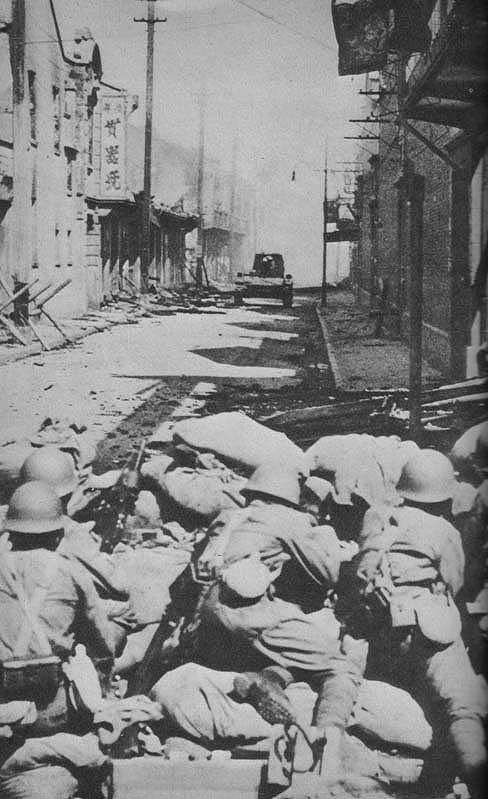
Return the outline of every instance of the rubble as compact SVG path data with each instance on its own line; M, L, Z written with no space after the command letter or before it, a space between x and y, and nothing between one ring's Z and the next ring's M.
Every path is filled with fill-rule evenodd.
M406 388L382 391L345 391L340 393L336 399L328 404L275 413L260 417L258 421L276 430L285 432L300 442L308 441L323 435L332 435L338 433L368 433L372 435L396 434L402 437L408 436L409 415L408 410L408 392ZM442 435L460 430L485 419L488 396L486 380L476 378L422 391L422 422L426 442L442 441Z

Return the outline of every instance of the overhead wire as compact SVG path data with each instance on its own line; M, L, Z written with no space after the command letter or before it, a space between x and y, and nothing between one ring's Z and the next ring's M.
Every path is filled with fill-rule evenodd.
M336 56L336 50L321 39L311 34L307 34L299 30L287 23L271 14L265 12L261 9L257 8L253 5L245 0L232 0L237 4L248 9L267 20L272 22L277 25L282 27L289 31L296 36L307 41L312 41L325 51L332 53Z

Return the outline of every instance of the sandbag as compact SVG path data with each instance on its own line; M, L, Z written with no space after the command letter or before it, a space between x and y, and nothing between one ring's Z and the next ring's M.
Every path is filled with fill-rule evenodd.
M172 549L164 547L140 548L136 550L125 548L120 551L115 550L112 557L120 566L128 578L128 589L130 598L131 608L138 623L147 624L160 621L170 601L170 588L179 575L184 571L190 559L190 553L182 549Z
M183 467L179 467L163 475L159 481L162 492L184 512L195 514L208 522L217 517L222 510L239 507L245 504L244 497L239 493L246 483L246 479L234 475L229 479L227 471L225 477L219 471L207 470L196 470Z
M369 737L390 745L412 749L424 752L429 748L432 736L432 731L420 706L406 691L383 682L370 680L363 680L359 690L357 701L353 711L353 715L348 726L357 728Z
M352 495L361 496L369 505L376 504L399 505L401 500L395 489L404 465L419 448L413 441L402 441L396 436L372 436L368 434L348 434L322 437L304 453L310 470L314 474L332 478L334 486L334 498L337 503L344 505L352 504Z
M33 448L28 440L22 440L16 442L4 445L0 447L0 480L1 492L0 497L4 502L8 501L16 486L20 474L20 470L25 460L32 452Z
M283 433L271 430L239 412L224 412L203 418L182 420L173 426L173 441L177 443L182 442L196 450L214 453L225 462L240 468L248 474L255 470L258 466L272 458L285 464L296 463L299 471L308 475L302 451Z
M373 436L352 433L341 435L330 435L322 437L315 442L305 453L304 457L311 473L326 477L335 473L345 453L352 449L364 452L364 448Z

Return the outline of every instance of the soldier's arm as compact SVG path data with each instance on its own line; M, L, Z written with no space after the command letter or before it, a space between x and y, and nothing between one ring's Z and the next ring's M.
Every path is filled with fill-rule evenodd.
M114 657L116 647L116 639L113 628L109 621L103 602L97 594L94 585L77 564L71 563L72 569L80 602L77 615L76 641L85 644L89 655L96 659L105 659Z
M283 540L283 545L286 552L293 558L300 563L306 573L317 585L329 588L337 583L341 564L345 557L345 552L342 548L333 528L329 526L312 527L308 525L301 530L296 530L292 538Z

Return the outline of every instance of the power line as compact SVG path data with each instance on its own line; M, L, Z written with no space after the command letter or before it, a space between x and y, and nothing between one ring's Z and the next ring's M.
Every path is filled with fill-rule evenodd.
M184 33L196 30L202 30L225 27L252 24L251 22L245 22L241 20L223 22L198 25L186 25L180 28L174 28L170 27L171 32L178 33ZM121 41L135 38L129 33L126 35L109 35L96 37L96 42L108 40L119 40ZM25 44L52 44L57 43L57 39L36 40L25 40ZM67 44L72 45L76 41L72 38L63 38L61 40L63 44Z
M289 31L296 36L307 41L311 41L318 45L323 50L336 54L335 49L328 45L322 40L312 35L303 33L281 20L268 13L267 13L245 1L246 0L234 0L234 2L257 14L267 20L272 22L277 25L282 27Z

